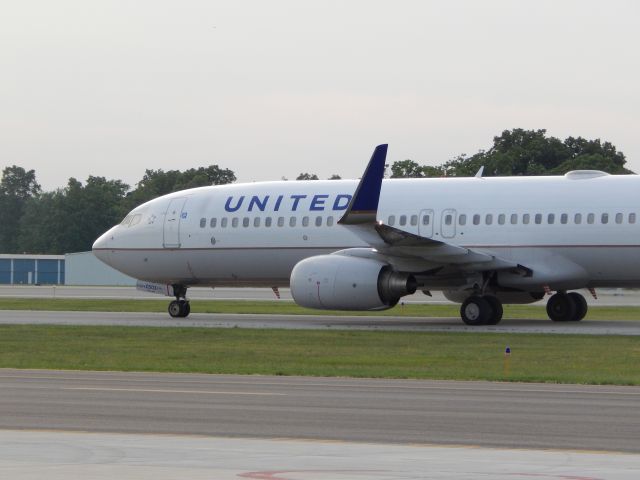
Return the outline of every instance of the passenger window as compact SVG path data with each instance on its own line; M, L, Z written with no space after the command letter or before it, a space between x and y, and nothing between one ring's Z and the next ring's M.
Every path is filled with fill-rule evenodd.
M216 219L215 217L210 219L210 228L215 228L217 224L217 217Z
M206 218L201 218L200 221L200 226L201 228L205 228L206 226L206 222L207 224Z
M399 218L399 225L403 226L406 225L407 219L406 215L401 215Z
M295 227L296 225L296 217L290 217L289 223L290 227Z
M315 219L315 223L316 227L318 227L322 226L322 220L323 220L321 216L317 216Z
M623 214L621 213L617 213L615 217L615 221L617 224L621 224L623 221Z
M582 219L582 215L580 213L576 213L574 216L574 223L577 224L581 224Z
M424 226L428 226L430 223L430 215L423 215L422 220L422 225Z
M561 224L567 224L568 222L568 216L566 213L562 213L560 219Z
M630 213L628 217L628 220L629 224L635 224L636 220L636 214L634 213Z
M491 225L492 223L493 217L492 219L492 214L487 214L485 218L485 222L487 225Z
M285 221L284 217L279 217L277 223L278 227L283 227L285 222Z
M416 215L412 215L410 218L410 224L413 226L417 226L418 220L418 216Z
M237 228L239 223L239 219L236 217L235 216L232 220L232 226L233 228Z
M607 224L609 219L608 217L609 217L607 213L603 213L601 216L601 223L603 224Z
M395 217L394 215L390 215L388 219L388 225L390 226L394 226L395 222Z
M522 218L523 224L529 224L530 222L530 214L523 214L523 220Z
M459 225L463 226L466 225L466 214L462 214L458 217Z
M254 219L253 226L256 227L260 227L260 222L261 224L260 217L255 217Z
M551 213L549 215L548 213L547 222L549 224L554 224L555 220L555 215Z
M303 227L307 227L309 224L309 218L308 216L304 216L302 220L302 225Z
M516 214L511 214L510 221L510 223L514 225L517 224L518 215Z
M473 224L475 225L479 225L480 221L480 215L478 214L474 214L473 219Z
M334 220L333 216L329 216L328 218L327 216L327 226L333 226Z
M500 214L498 217L498 224L503 225L504 225L505 221L505 214Z
M226 228L228 223L228 219L225 217L224 216L221 220L221 226L222 228Z
M272 225L272 218L270 217L266 217L265 220L265 224L264 222L265 227L271 227Z
M243 220L243 227L248 227L250 223L250 219L248 217L244 217Z
M445 225L449 226L450 224L451 226L452 222L453 218L451 214L447 214L445 217Z
M539 214L535 214L534 220L535 224L541 224L542 222L542 214L538 213Z
M595 220L595 215L593 213L589 213L587 216L587 223L589 224L593 224Z

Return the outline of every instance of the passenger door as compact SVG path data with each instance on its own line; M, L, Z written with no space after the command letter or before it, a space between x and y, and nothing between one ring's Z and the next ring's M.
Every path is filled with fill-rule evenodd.
M186 197L173 198L170 202L165 215L163 237L163 248L180 248L181 244L180 239L180 225L183 215L184 206L186 202Z

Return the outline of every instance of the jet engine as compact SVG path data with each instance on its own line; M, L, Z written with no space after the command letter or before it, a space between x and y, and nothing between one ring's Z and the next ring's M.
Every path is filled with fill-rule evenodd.
M381 310L390 308L396 305L401 297L415 293L417 287L416 280L413 275L394 271L388 264L372 259L339 255L322 255L305 259L296 264L292 272L290 280L291 293L297 304L308 308L344 310Z

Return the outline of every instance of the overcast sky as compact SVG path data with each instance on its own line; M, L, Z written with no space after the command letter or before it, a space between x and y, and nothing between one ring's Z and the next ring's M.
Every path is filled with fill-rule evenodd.
M15 164L34 170L45 190L64 186L70 176L84 181L89 174L117 178L134 185L147 169L181 169L216 164L233 170L241 182L294 178L301 172L317 173L322 179L336 172L347 179L360 176L375 145L389 142L389 162L410 158L422 164L437 165L461 153L471 154L490 146L493 136L510 128L545 129L560 139L570 135L609 140L626 154L631 169L640 172L640 2L630 1L318 1L64 0L8 1L0 3L0 168Z

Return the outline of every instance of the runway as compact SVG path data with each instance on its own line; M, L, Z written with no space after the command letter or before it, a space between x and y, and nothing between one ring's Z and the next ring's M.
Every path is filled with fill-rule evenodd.
M53 429L99 432L177 434L238 437L287 438L411 444L458 444L495 447L589 449L640 453L640 416L637 410L640 399L640 387L632 387L432 381L214 375L98 372L0 370L0 429Z
M640 417L637 412L640 388L627 387L319 378L50 371L0 370L0 477L21 478L173 478L247 478L279 480L389 478L467 478L634 479L640 475Z
M82 286L64 285L60 286L46 285L0 285L0 297L21 298L73 298L96 299L112 298L129 299L154 299L165 302L168 298L136 290L135 286ZM191 287L188 291L189 298L193 300L278 300L270 288L223 288ZM601 289L597 291L598 298L594 299L588 291L581 291L590 306L640 306L640 291L624 289ZM434 291L430 297L420 292L402 298L404 303L442 304L452 304L440 292ZM293 300L289 288L279 288L281 300ZM533 304L535 305L546 305L546 298Z
M191 314L187 319L175 319L164 313L90 312L61 312L9 310L0 310L0 324L87 325L160 327L241 328L323 329L440 332L535 333L601 335L640 335L640 321L605 321L585 320L581 322L553 322L549 320L504 320L498 325L470 327L466 325L458 318L386 317L362 316L288 315L244 314Z

